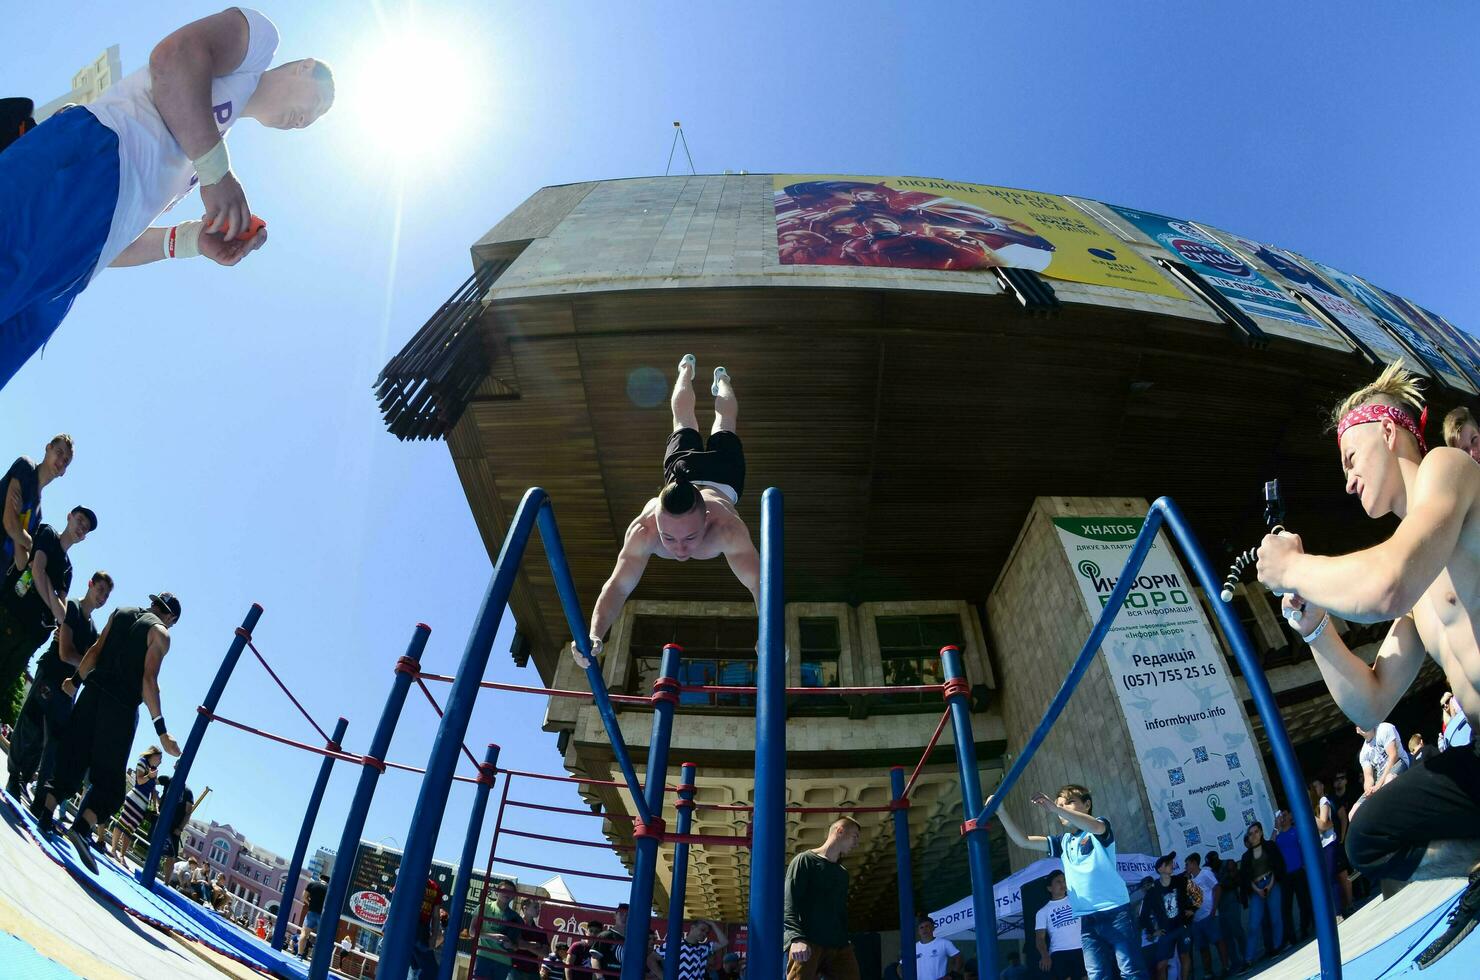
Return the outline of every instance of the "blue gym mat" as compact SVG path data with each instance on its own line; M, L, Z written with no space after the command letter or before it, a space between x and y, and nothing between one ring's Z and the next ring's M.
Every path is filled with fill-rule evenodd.
M1458 902L1461 891L1457 891L1452 897L1415 922L1349 962L1343 964L1343 980L1386 980L1393 977L1410 976L1424 980L1473 980L1480 975L1480 929L1473 930L1456 948L1421 972L1413 961L1430 943L1445 931L1448 915Z
M130 872L105 855L94 850L100 873L94 875L80 862L70 841L64 835L42 835L29 809L0 789L11 821L51 858L96 897L123 909L136 918L153 926L203 944L221 954L281 980L307 980L307 964L288 954L273 950L268 944L173 890L160 885L156 891L147 888Z
M0 931L0 974L8 980L82 980L76 974L52 960L43 956L28 944L16 937Z

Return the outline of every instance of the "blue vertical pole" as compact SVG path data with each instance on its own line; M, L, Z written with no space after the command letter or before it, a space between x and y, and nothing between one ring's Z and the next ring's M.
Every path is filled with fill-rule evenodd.
M293 902L306 853L322 799L335 761L333 757L325 756L311 793L296 845L290 861L282 893L282 899L271 939L272 948L280 950L284 947L288 922L292 912ZM348 722L346 718L340 717L326 746L329 751L340 752Z
M430 871L433 853L458 759L498 627L502 619L537 515L547 495L541 488L530 488L523 497L504 542L450 692L426 768L417 802L406 836L406 844L398 879L407 885L394 891L386 924L378 976L398 980L408 974L422 898L422 884Z
M363 765L341 836L334 867L325 900L308 975L311 980L325 980L328 975L338 927L347 900L360 840L381 771L377 766ZM419 670L421 658L430 634L430 628L424 624L418 624L405 654L396 665L392 686L368 749L367 758L383 762L388 750L415 671ZM414 882L416 886L398 890L397 894L414 891L419 903L422 893L420 882L426 877L424 872L420 877L401 880Z
M205 713L198 713L180 756L174 766L170 782L156 818L146 861L138 874L138 878L147 888L154 889L165 846L171 837L171 830L186 787L188 776L210 721L206 713L213 714L251 633L264 611L259 604L253 603L245 617L222 662L201 706Z
M997 977L999 970L993 885L987 824L976 819L984 807L970 715L970 697L960 649L952 644L940 650L945 681L944 692L951 714L965 821L961 829L966 840L972 890L973 908L980 977Z
M749 929L747 980L774 980L786 973L782 944L782 910L784 894L786 775L785 716L785 597L783 575L783 497L778 488L767 488L762 498L756 727L755 780L748 925Z
M664 980L678 980L683 936L683 912L686 896L686 881L689 845L684 842L677 842L674 850L672 878L670 888L666 946L663 964ZM677 812L677 833L690 834L694 804L696 767L692 762L681 765L681 781L677 788L678 799L675 804Z
M457 958L461 921L470 888L472 869L486 809L489 792L497 775L497 765L500 749L497 744L488 744L484 762L481 766L463 849L454 884L442 949L442 959L439 965L439 980L451 980Z
M898 902L901 954L900 975L903 980L917 980L917 960L910 835L908 815L909 800L904 796L905 776L903 767L891 767L890 776L891 794L894 807L892 815L896 849L899 897Z
M1288 801L1301 800L1307 791L1305 778L1262 667L1230 603L1211 602L1214 613L1231 645L1265 730ZM1331 881L1326 875L1313 872L1324 867L1319 839L1311 807L1291 806L1297 837L1305 867L1313 870L1307 874L1314 914L1321 973L1324 980L1341 980L1341 960ZM1206 595L1216 596L1222 585L1185 518L1171 499L1163 496L1153 503L1147 524L1160 512L1168 530L1180 545ZM1134 578L1135 570L1121 573L1123 578Z
M682 649L674 643L663 648L659 678L654 682L652 731L650 740L644 790L647 812L653 815L650 824L640 820L635 825L635 854L629 904L629 920L623 944L621 980L642 980L646 975L646 962L651 925L654 886L660 837L664 829L661 817L667 773L669 745L675 708L679 694L678 676Z

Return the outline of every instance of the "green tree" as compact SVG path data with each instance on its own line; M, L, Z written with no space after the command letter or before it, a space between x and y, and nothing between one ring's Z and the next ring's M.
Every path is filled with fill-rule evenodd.
M19 676L15 681L8 692L0 696L0 723L14 726L18 717L23 703L25 690L25 676Z

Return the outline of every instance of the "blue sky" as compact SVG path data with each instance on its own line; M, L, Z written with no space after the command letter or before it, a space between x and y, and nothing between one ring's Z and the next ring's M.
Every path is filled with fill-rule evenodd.
M37 455L56 430L76 437L76 463L45 495L52 518L79 502L97 510L101 529L72 553L80 572L109 568L124 604L164 587L180 594L185 610L162 679L166 715L181 738L248 603L264 604L258 645L323 725L350 716L349 748L364 751L400 652L418 620L433 626L427 669L452 671L491 568L443 443L402 444L384 432L369 388L380 367L469 273L468 246L540 185L662 173L675 119L682 120L699 171L919 174L1077 194L1199 220L1304 252L1414 298L1471 331L1480 330L1480 287L1471 240L1480 208L1471 186L1480 136L1464 115L1465 94L1480 90L1480 11L1469 4L1019 4L582 4L269 2L261 8L281 29L280 61L315 54L337 67L341 104L312 129L278 134L244 120L230 136L234 166L272 240L235 270L189 261L105 273L82 297L49 346L0 393L0 452ZM205 4L82 2L11 9L0 91L46 101L67 89L72 72L114 42L131 72L169 30L217 8ZM202 816L230 822L260 844L288 854L317 760L217 726L208 736L190 782L214 789ZM560 764L538 699L503 696L479 704L469 743L501 742L506 765L555 772ZM295 737L316 738L253 661L244 659L220 711ZM403 843L416 790L411 776L387 773L365 835ZM391 756L424 764L436 719L414 690ZM333 780L314 842L335 843L354 781L346 769ZM542 844L521 849L525 859L617 871L614 857ZM456 859L471 790L457 786L436 853ZM384 55L421 31L440 55L431 68ZM510 663L506 622L489 667L492 679L538 683ZM620 885L572 881L579 897L614 903ZM589 839L595 821L553 818L539 823ZM563 786L520 790L528 799L574 802ZM423 99L397 111L366 106L368 92L380 100ZM198 215L191 197L177 217Z

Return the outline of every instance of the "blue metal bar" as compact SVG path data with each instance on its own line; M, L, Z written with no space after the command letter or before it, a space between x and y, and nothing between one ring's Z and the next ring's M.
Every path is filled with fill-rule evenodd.
M664 980L678 980L683 936L683 912L686 896L686 881L689 846L685 841L675 844L670 890L665 953L663 964ZM677 792L677 833L688 834L691 830L695 789L696 767L692 762L681 765L681 777Z
M576 646L589 661L585 672L597 709L620 771L634 802L638 819L649 824L653 815L647 808L642 789L611 703L601 666L591 654L589 631L569 567L551 504L547 500L540 509L538 520L541 538L551 569L554 582Z
M973 908L980 977L998 976L997 932L989 841L986 821L969 822L970 817L982 808L982 793L970 715L970 697L960 649L952 645L941 648L940 653L945 681L945 696L951 715L963 804L963 814L968 822L962 828L965 839L972 887Z
M642 980L645 976L652 916L653 896L662 820L640 821L635 825L636 836L627 930L623 945L621 980ZM651 814L662 814L674 713L679 694L678 678L682 649L674 643L663 648L660 664L660 675L654 684L652 728L645 779L646 809ZM670 948L671 958L677 961L676 948Z
M333 872L326 895L308 974L309 980L327 980L337 931L347 900L360 840L381 772L379 768L368 764L363 766L341 836ZM392 684L368 750L368 759L383 760L388 750L413 677L413 673L398 662ZM425 624L418 624L403 659L414 669L418 669L431 630ZM413 893L419 903L422 893L421 887L398 889L397 894ZM421 877L401 880L419 882L426 877L424 871Z
M469 818L468 829L454 883L442 948L442 958L439 964L439 980L451 980L457 959L461 922L472 878L472 868L483 823L489 794L496 771L500 750L498 744L488 744ZM487 882L483 885L486 893Z
M202 704L207 714L197 713L190 733L174 767L169 786L164 796L154 825L147 857L137 877L147 888L154 889L160 864L186 787L188 776L210 721L220 699L251 633L264 611L259 604L253 603L243 621L238 634L233 639Z
M774 980L786 973L782 926L786 848L784 809L786 805L785 600L783 569L784 531L784 502L781 490L771 487L762 496L760 563L760 576L754 801L748 924L749 932L747 971L748 980Z
M335 759L326 755L322 760L319 772L311 793L294 851L290 861L282 892L282 902L271 939L271 947L279 951L284 947L288 922L310 839ZM326 746L330 751L340 751L348 723L346 718L340 717Z
M536 516L547 498L544 490L536 487L527 490L510 526L447 699L406 838L406 845L397 879L405 884L394 892L386 924L378 975L399 980L409 971L423 891L421 884L428 876L457 761L469 725L476 696L525 551L534 528Z
M908 801L904 794L905 772L903 767L897 766L890 769L891 799L898 805L892 815L896 849L898 884L898 907L901 943L900 975L903 980L917 980L917 953L910 836L908 813Z
M1257 712L1263 722L1287 800L1299 801L1307 794L1307 783L1261 664L1242 625L1230 604L1215 601L1210 603L1242 671ZM1291 806L1304 865L1313 871L1307 874L1315 914L1315 927L1323 980L1341 980L1341 960L1331 881L1326 875L1313 872L1324 867L1317 828L1310 807ZM1221 582L1182 513L1169 497L1160 497L1153 504L1149 515L1163 515L1168 531L1178 542L1206 596L1219 595ZM1140 566L1122 572L1122 580L1133 579Z
M1067 704L1072 694L1099 650L1133 584L1134 580L1151 548L1163 518L1161 511L1152 507L1122 571L1096 622L1039 725L1021 751L1013 765L993 793L991 800L982 807L977 819L983 825L989 821L1018 780Z

